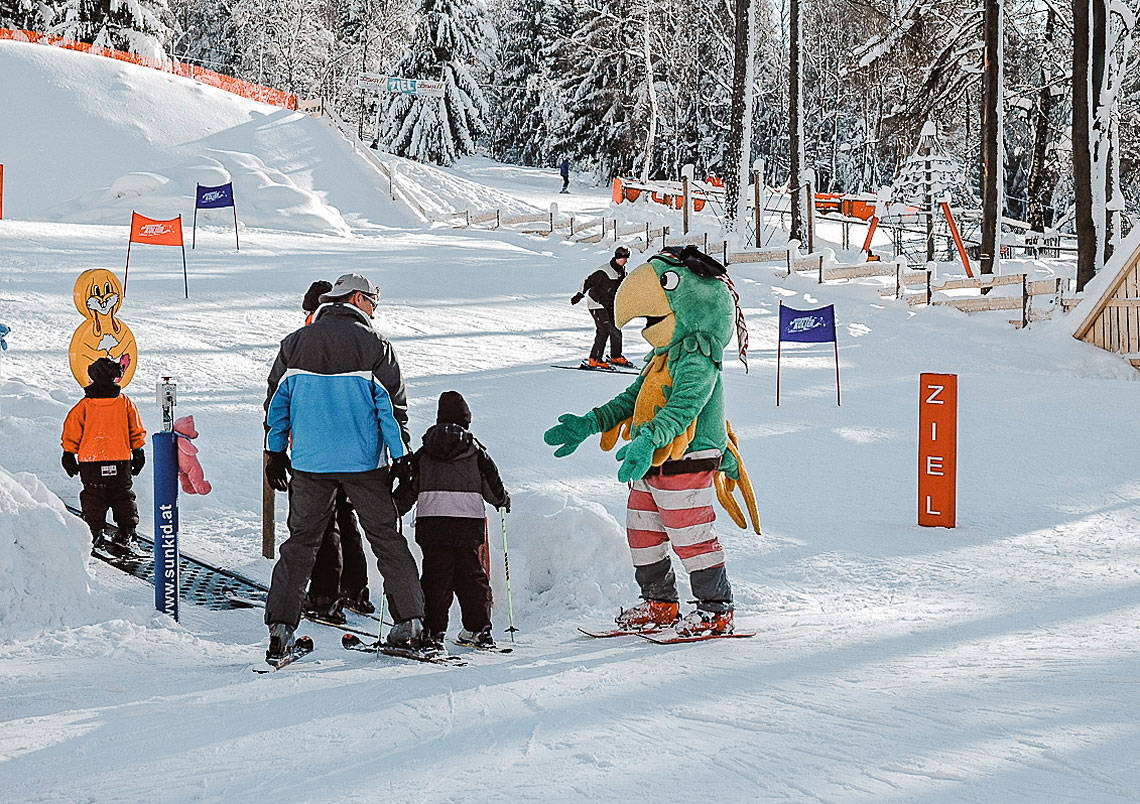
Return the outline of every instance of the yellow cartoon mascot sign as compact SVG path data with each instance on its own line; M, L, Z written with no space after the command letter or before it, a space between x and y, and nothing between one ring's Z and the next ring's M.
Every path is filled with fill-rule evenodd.
M79 275L74 288L74 300L77 310L87 318L75 331L69 346L70 368L77 382L84 387L89 383L88 368L97 358L107 357L123 366L123 375L118 384L124 387L131 381L137 365L137 348L134 336L129 327L116 317L123 300L122 285L116 276L108 269L90 269Z

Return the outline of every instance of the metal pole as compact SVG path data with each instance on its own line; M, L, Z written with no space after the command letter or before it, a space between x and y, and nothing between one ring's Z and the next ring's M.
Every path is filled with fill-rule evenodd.
M689 177L683 174L682 178L683 212L682 217L683 235L688 235L690 226L689 214L690 206L690 188Z
M514 641L514 633L519 630L514 626L513 613L513 604L511 590L509 570L509 560L507 542L507 534L505 522L505 510L501 508L499 509L501 521L504 556L504 564L508 605L509 626L508 631L510 633L512 642Z

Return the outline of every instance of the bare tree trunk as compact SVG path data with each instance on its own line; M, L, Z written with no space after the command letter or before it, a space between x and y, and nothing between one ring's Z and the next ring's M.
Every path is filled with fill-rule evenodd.
M992 274L999 258L1002 206L1003 163L1001 151L1003 147L1001 124L1003 82L1002 70L1003 0L985 0L984 23L984 59L982 135L982 229L980 253L981 273Z
M1092 145L1092 98L1093 94L1091 52L1093 30L1090 4L1099 0L1073 0L1073 79L1072 148L1075 200L1075 223L1078 241L1076 289L1079 293L1094 277L1101 264L1097 228L1094 216L1097 193L1093 185L1094 175ZM1098 195L1103 200L1103 187Z
M805 204L805 190L801 178L804 167L804 151L802 105L802 35L800 13L800 0L791 0L789 16L789 127L790 165L789 188L791 195L791 208L789 238L803 242L805 234L806 215Z
M650 119L645 144L641 182L648 182L653 158L659 111L658 101L654 79L654 72L651 54L651 24L652 0L646 0L643 33L643 46L644 68L646 73L647 93L650 105Z
M1040 78L1042 85L1039 94L1034 136L1033 159L1027 188L1028 204L1028 223L1033 231L1044 232L1046 227L1045 218L1045 211L1051 200L1051 194L1046 195L1046 160L1050 119L1053 106L1053 97L1052 76L1043 63ZM1054 9L1049 7L1044 37L1045 51L1051 51L1054 40L1056 17Z
M726 145L725 205L726 231L737 232L739 205L742 194L741 179L747 164L749 155L745 150L751 144L745 142L746 117L750 112L750 88L748 84L750 48L749 43L751 34L749 25L751 0L736 0L735 13L733 77L729 129Z

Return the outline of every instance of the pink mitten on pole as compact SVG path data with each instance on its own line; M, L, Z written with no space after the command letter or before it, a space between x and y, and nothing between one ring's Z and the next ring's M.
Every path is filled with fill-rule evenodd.
M173 427L175 433L180 437L177 439L178 449L179 477L183 491L190 494L208 494L212 489L210 483L204 479L204 473L197 456L198 450L196 446L191 443L191 439L197 438L199 432L195 431L193 416L185 416L176 420Z

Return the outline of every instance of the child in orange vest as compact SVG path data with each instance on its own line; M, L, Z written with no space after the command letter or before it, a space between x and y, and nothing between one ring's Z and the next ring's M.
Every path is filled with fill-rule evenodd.
M83 483L80 499L83 518L91 530L93 542L92 551L108 548L122 554L136 552L136 532L139 518L131 476L137 476L144 466L146 433L136 406L120 389L118 382L122 375L122 365L108 358L100 358L89 366L88 375L92 382L85 389L85 396L69 413L65 421L62 437L62 466L69 476L80 475ZM104 540L107 508L111 509L119 531L109 544Z

